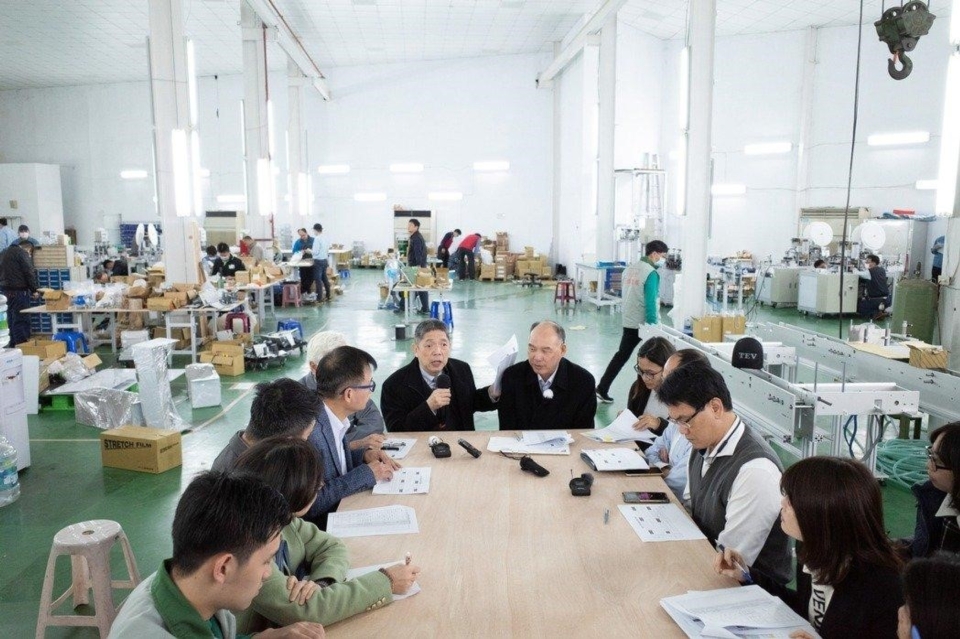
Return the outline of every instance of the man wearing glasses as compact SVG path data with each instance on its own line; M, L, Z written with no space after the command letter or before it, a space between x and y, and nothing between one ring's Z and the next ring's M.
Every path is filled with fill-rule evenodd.
M345 441L345 435L350 426L349 417L365 407L376 387L373 377L377 362L366 352L351 346L341 346L331 351L320 360L316 368L317 391L325 406L317 416L316 425L308 440L320 453L323 461L324 482L312 507L304 518L325 530L327 514L336 510L342 499L355 493L370 489L380 480L389 480L399 465L380 449L351 450Z
M729 391L721 374L705 363L693 362L677 369L664 379L659 392L660 399L667 407L671 421L690 442L694 450L690 456L685 501L689 501L692 518L711 542L739 550L744 557L746 565L750 565L784 585L792 579L791 557L787 537L779 524L781 494L779 488L783 466L771 447L734 413Z

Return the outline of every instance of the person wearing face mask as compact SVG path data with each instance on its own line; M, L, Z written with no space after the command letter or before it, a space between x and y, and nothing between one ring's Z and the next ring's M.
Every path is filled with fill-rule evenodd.
M917 517L913 540L906 540L907 547L903 549L912 557L927 557L937 551L960 553L960 482L954 469L960 466L960 422L952 422L934 430L929 434L932 445L928 447L927 464L928 481L911 489L917 500Z
M625 269L622 274L622 335L618 351L612 357L596 388L597 399L603 403L612 403L613 399L609 395L610 387L624 365L630 358L636 346L640 343L639 328L640 324L659 324L659 285L660 279L657 269L664 264L668 248L664 241L654 240L645 245L645 257Z
M39 246L41 243L30 235L30 231L28 225L23 224L18 227L18 235L20 240L27 240L35 247Z
M897 633L898 639L951 639L960 636L960 607L956 604L960 596L960 556L944 553L940 553L931 558L914 560L908 565L903 574L904 604L899 610Z
M899 577L901 562L884 529L882 497L878 483L870 470L857 460L816 455L799 461L784 472L781 482L781 529L797 542L796 591L770 579L759 569L749 568L749 580L781 599L809 622L823 639L846 639L851 637L896 638L898 611L904 600ZM713 567L719 573L746 583L749 564L735 548L728 547L716 556ZM792 639L810 639L809 633L798 631L790 635Z
M217 245L218 258L213 262L212 276L222 275L225 279L235 277L236 272L246 270L244 263L237 257L231 254L229 246L226 243L222 242Z

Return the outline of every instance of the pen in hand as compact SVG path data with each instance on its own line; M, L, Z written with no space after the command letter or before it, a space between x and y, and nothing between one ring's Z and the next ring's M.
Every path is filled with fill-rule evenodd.
M405 565L410 565L410 564L412 560L412 554L409 552L407 552L405 558Z
M742 577L742 583L747 584L754 584L751 576L749 570L744 567L741 563L736 561L731 561L737 569L740 570ZM718 542L716 546L719 553L724 554L725 550L726 550L724 545Z

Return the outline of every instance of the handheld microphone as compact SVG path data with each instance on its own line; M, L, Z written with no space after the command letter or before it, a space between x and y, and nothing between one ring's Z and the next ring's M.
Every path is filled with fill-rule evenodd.
M451 378L445 373L441 372L435 379L435 385L437 389L451 389ZM436 414L439 421L442 425L446 423L446 416L447 408L445 406L439 408Z

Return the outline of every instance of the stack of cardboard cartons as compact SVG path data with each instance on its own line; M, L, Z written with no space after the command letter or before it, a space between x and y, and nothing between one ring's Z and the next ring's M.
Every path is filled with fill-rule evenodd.
M73 246L65 245L44 245L38 250L34 251L33 258L34 267L39 269L62 268L69 268L75 266L75 255Z
M244 340L218 340L211 343L210 350L200 352L200 363L211 363L219 375L225 377L233 377L241 375L245 372L244 359Z
M692 318L693 337L697 340L703 342L721 342L723 333L722 317L718 315L704 315L706 316Z
M509 236L508 232L502 231L498 231L496 234L496 242L497 254L501 254L509 252Z
M43 300L47 310L67 310L73 306L73 297L69 292L45 288L40 290L43 296Z
M488 281L493 281L496 277L496 264L481 264L480 269L479 278L477 279Z

